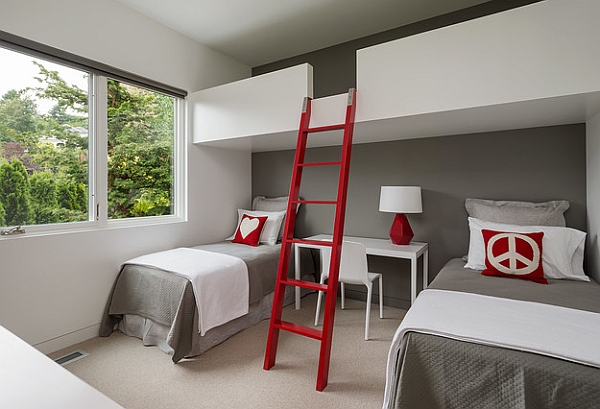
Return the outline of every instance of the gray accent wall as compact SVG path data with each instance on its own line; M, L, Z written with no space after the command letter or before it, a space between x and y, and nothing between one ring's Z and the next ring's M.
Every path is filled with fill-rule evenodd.
M378 212L379 191L381 185L417 185L423 188L423 214L407 215L415 233L414 240L428 242L430 247L429 268L431 280L450 258L464 256L468 249L468 225L464 201L467 197L500 200L546 201L562 199L570 201L570 208L565 214L568 226L582 230L586 230L586 135L585 124L559 126L475 134L436 137L354 145L352 153L345 230L346 235L387 238L394 214ZM280 196L288 194L294 155L294 150L257 153L252 154L252 195ZM410 298L410 262L406 260L394 260L381 257L369 257L371 270L383 273L385 304L404 308L408 307ZM334 199L337 185L337 168L320 167L305 170L301 193L302 197L312 199ZM323 206L304 206L299 209L295 237L332 232L333 210ZM340 147L311 148L306 153L309 161L334 160L339 157ZM364 289L352 286L349 296L363 299Z

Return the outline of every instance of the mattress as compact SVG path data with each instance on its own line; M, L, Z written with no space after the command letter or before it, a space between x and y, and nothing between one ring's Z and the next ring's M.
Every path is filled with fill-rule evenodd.
M232 243L227 241L199 246L195 248L236 256L243 260L248 267L250 302L249 313L225 324L210 330L202 337L198 332L198 313L191 283L187 278L151 267L127 264L123 265L114 285L101 322L100 336L109 336L116 328L125 333L142 339L144 345L154 345L171 355L174 362L202 353L240 331L270 317L273 294L280 252L280 245L263 245L255 247ZM291 292L287 299L291 302L293 296Z
M536 408L597 408L600 404L600 369L593 367L539 354L494 346L477 344L419 332L408 332L402 339L397 349L390 350L390 358L397 369L392 375L388 372L388 394L384 408ZM566 280L549 280L549 285L544 285L524 280L483 276L477 271L464 268L464 262L460 259L453 259L448 262L428 288L478 294L548 304L596 313L600 313L600 286L594 282L586 282Z

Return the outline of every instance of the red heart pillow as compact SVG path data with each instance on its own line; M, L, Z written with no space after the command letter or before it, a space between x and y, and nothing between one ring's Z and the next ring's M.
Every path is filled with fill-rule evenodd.
M232 242L235 243L245 244L253 246L258 246L261 232L269 216L262 216L254 217L243 214Z
M506 232L500 232L482 229L482 233L484 240L486 255L485 263L487 268L482 271L482 275L507 277L525 279L540 283L547 284L547 281L544 275L542 263L542 244L543 232L526 233Z

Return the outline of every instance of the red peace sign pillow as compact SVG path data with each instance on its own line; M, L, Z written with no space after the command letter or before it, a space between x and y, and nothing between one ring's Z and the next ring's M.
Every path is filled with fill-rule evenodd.
M538 283L547 284L542 265L542 244L543 232L524 233L512 232L500 232L482 229L482 234L484 239L486 259L485 258L486 269L482 271L482 275L507 277L524 279L533 281Z
M233 238L232 243L236 243L245 244L253 246L258 246L261 233L268 218L268 216L259 216L255 217L244 214L243 215Z

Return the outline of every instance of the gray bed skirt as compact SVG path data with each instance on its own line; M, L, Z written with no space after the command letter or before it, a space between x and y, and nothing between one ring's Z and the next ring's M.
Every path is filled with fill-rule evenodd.
M270 318L274 293L272 292L250 306L249 313L209 331L203 336L198 335L197 325L191 333L192 340L189 352L180 357L176 355L169 341L172 337L171 326L157 323L147 318L132 314L127 314L118 322L117 329L125 334L139 338L145 346L156 346L164 352L173 356L175 363L183 358L196 356L205 352L236 334L257 324L261 321ZM287 290L285 300L285 305L291 304L294 299L294 292Z

